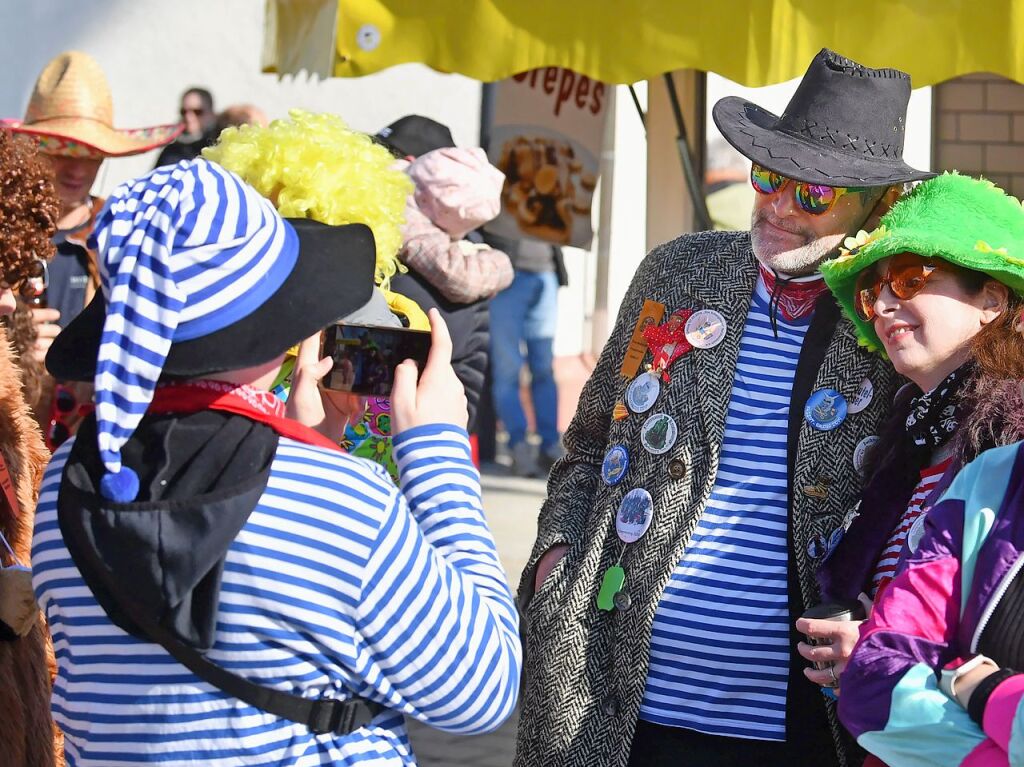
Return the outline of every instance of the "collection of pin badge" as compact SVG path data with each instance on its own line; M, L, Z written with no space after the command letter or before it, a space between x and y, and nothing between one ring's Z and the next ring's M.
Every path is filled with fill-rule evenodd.
M675 311L662 323L665 312L665 305L649 300L644 304L620 372L625 379L632 379L621 400L615 404L612 415L615 420L622 420L632 415L646 415L640 430L640 441L644 449L652 455L663 455L672 450L679 436L679 425L668 412L652 411L664 388L671 384L670 367L680 358L694 349L710 349L719 344L726 335L726 320L719 312L707 309L696 311L686 309ZM622 545L616 563L605 571L597 599L598 608L605 611L629 609L632 600L625 588L626 574L622 561L628 547L640 540L650 527L654 517L654 501L649 491L641 487L629 489L620 501L615 517L616 533ZM630 468L630 456L626 445L616 444L610 447L604 457L601 469L602 481L609 486L616 486L624 480ZM684 475L680 462L672 461L670 475L676 478ZM648 350L653 360L642 373L639 368Z
M612 416L617 421L636 415L647 415L640 429L640 443L651 455L663 455L672 450L679 436L679 425L668 412L652 411L665 386L671 384L670 367L681 357L694 349L709 350L720 344L726 336L727 324L723 314L711 309L673 311L663 323L665 305L648 299L643 306L620 370L621 376L630 381L621 400L614 404ZM645 488L630 489L622 498L615 516L616 532L622 545L616 562L604 572L597 600L599 610L628 609L631 600L625 588L626 574L622 561L628 547L638 541L650 528L654 514L653 498ZM865 377L851 403L836 389L825 388L817 390L809 397L804 412L805 421L816 431L830 431L839 427L849 415L863 412L874 399L874 384ZM606 451L601 468L602 481L609 486L621 484L630 469L630 456L626 445L614 444ZM808 553L813 559L827 558L857 515L855 510L846 515L842 524L828 535L815 535L808 545ZM871 448L879 439L876 435L860 440L853 457L855 469L862 474ZM817 482L802 489L808 497L825 498L828 493L828 480L820 477ZM684 475L679 461L673 458L671 477L676 478ZM649 350L653 361L640 373L640 367Z
M830 431L841 425L848 415L860 413L868 408L874 398L874 385L870 378L863 378L852 401L848 403L844 396L832 389L817 390L810 397L805 408L805 418L812 428L823 431ZM807 553L814 560L826 560L836 548L857 515L856 511L847 514L842 523L826 535L817 533L808 543ZM855 471L863 477L871 450L880 439L876 434L862 438L856 445L852 459ZM820 479L817 484L803 487L803 492L810 497L825 499L829 489Z

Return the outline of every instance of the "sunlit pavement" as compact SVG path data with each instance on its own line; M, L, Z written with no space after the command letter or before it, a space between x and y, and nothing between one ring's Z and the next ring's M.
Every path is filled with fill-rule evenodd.
M544 480L510 477L503 465L485 466L482 477L485 511L498 545L500 557L514 593L535 537L537 515L546 490ZM409 727L414 750L420 767L510 767L514 753L516 718L514 714L497 732L479 736L461 736L444 733L411 721Z

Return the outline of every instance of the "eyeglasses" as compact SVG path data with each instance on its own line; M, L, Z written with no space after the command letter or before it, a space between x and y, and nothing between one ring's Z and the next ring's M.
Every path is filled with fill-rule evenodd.
M795 200L802 210L813 215L820 215L826 213L844 195L850 192L863 191L865 187L834 187L804 182L794 182L794 190ZM767 195L773 194L784 188L792 179L753 163L751 167L751 184L757 192Z
M72 435L73 418L79 420L89 414L93 408L92 402L80 404L74 392L64 384L56 384L50 410L50 422L45 434L46 445L52 453Z
M857 278L854 297L854 305L857 316L868 323L876 317L875 304L882 291L883 286L887 285L894 296L902 300L910 300L923 290L931 276L937 271L954 271L954 267L944 261L929 259L913 253L904 253L891 257L885 275L879 275L875 269L867 268Z

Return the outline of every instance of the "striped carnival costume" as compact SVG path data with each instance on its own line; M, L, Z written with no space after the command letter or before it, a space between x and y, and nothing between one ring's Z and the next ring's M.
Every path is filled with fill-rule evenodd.
M115 190L97 226L104 293L57 339L47 363L60 378L96 378L97 414L55 455L45 475L33 547L34 585L54 635L58 666L53 698L53 715L65 732L69 765L415 765L403 723L406 715L451 732L477 733L498 727L515 707L520 666L517 616L483 512L465 429L442 423L415 426L394 437L400 487L378 465L340 452L335 442L292 419L283 404L258 386L231 381L230 372L272 366L290 346L366 304L373 288L374 244L368 228L283 220L268 201L217 164L198 160L160 169ZM345 270L331 263L344 252Z

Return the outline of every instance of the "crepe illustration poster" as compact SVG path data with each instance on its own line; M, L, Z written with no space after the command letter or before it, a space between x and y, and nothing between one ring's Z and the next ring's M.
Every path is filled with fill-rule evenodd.
M529 71L496 83L489 151L490 160L507 176L502 194L502 213L485 228L505 237L538 239L556 244L589 248L593 235L591 220L592 202L597 181L610 86L563 68L549 67Z

